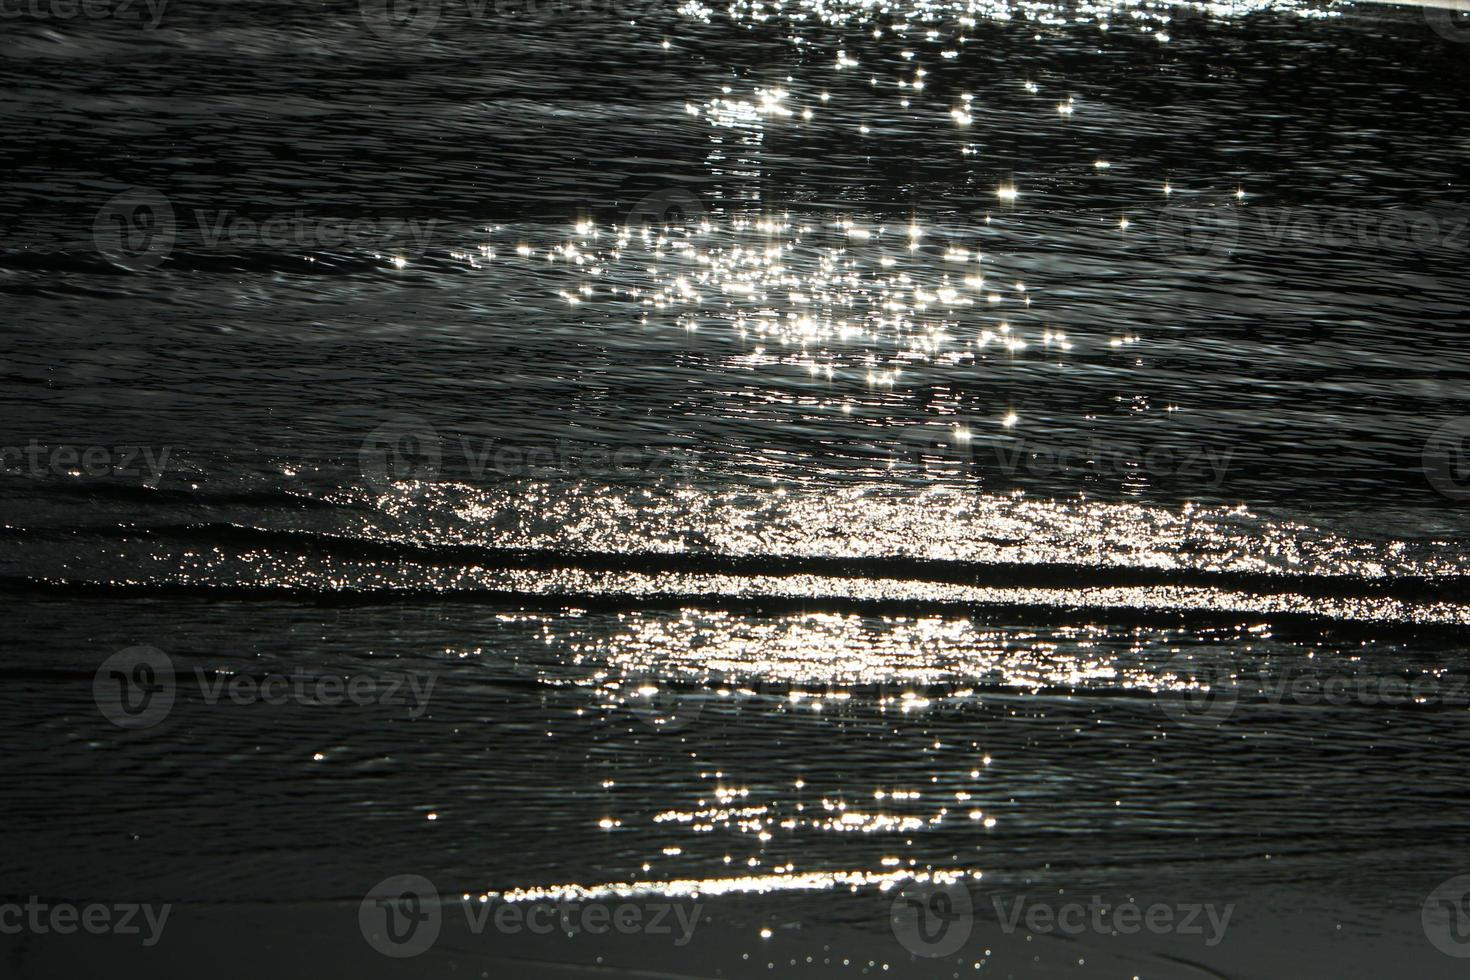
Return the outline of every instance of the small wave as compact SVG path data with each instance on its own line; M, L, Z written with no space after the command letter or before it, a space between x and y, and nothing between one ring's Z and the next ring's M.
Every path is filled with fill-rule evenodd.
M1115 588L1175 588L1341 600L1384 599L1415 603L1470 603L1470 580L1457 575L1340 575L1178 567L1170 568L1052 562L969 561L905 556L832 556L789 554L735 554L696 551L615 553L592 550L499 547L468 543L437 543L218 522L56 530L0 527L0 543L46 540L152 541L180 543L199 548L281 549L311 552L314 556L336 560L404 562L431 568L466 567L545 571L576 569L588 572L650 575L664 573L736 576L820 576L826 578L908 581L983 588L1078 589ZM331 501L281 491L201 492L112 485L66 487L59 491L172 504L267 506L327 510L339 506Z

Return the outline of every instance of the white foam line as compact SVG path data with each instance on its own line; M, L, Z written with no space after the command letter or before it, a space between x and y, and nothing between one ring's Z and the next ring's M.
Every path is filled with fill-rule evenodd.
M933 882L946 884L970 878L978 880L983 873L974 870L954 869L939 869L926 872L897 871L885 873L848 871L755 875L728 878L686 879L652 882L607 883L588 885L573 883L515 889L501 892L489 891L479 895L463 894L462 900L517 902L557 902L652 896L671 898L693 898L734 894L763 894L786 891L824 891L847 885L852 891L873 885L883 892L909 881Z

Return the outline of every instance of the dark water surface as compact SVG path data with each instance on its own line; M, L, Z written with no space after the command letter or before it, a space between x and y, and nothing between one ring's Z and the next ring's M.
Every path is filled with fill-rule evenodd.
M169 903L173 912L157 946L119 935L0 934L5 975L781 976L1448 977L1464 973L1470 906L1438 886L1470 870L1464 851L1470 626L1465 268L1470 245L1470 53L1452 16L1379 6L906 3L435 5L177 2L104 17L11 16L0 31L0 306L8 338L0 396L6 784L0 901ZM466 929L464 911L569 899L626 908L699 907L693 937ZM1232 908L1224 932L1007 929L1003 908L1093 901ZM358 921L364 894L397 874L432 882L444 929L419 956L392 958Z

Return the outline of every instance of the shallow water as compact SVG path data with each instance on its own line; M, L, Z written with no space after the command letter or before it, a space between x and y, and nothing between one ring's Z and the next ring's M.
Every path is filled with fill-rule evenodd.
M170 3L155 26L116 18L8 19L2 51L0 296L10 336L0 417L0 565L7 618L9 817L0 863L8 897L171 904L161 943L26 933L0 938L11 973L299 973L577 975L1281 976L1458 975L1456 913L1435 887L1462 873L1466 664L1465 434L1466 60L1455 15L1379 6L870 3L485 6L443 0L405 27L345 5ZM566 901L701 904L693 939L456 931L461 909ZM1232 906L1224 933L1006 930L1000 901L1062 906L1073 899ZM444 933L415 958L381 956L357 911L383 878L426 878L442 901ZM969 895L968 941L934 956L894 898ZM171 697L121 711L110 672ZM362 681L355 702L322 678Z

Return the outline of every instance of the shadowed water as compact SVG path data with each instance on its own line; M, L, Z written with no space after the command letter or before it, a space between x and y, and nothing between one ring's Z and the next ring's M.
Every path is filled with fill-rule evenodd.
M1463 866L1467 594L1465 422L1466 62L1457 14L1378 6L902 3L478 4L449 0L384 14L382 4L172 3L157 17L12 17L1 36L0 304L8 332L0 417L0 573L11 640L1 665L12 792L0 861L5 896L172 903L164 942L5 935L0 954L17 977L121 967L127 975L306 973L473 975L1327 976L1456 975L1454 916L1426 898ZM384 878L408 873L432 881L446 913L556 899L704 902L690 945L644 936L465 935L452 929L415 959L381 957L356 921L360 902ZM1007 932L1000 904L1071 899L1232 905L1225 935ZM933 957L899 913L902 888L960 882L976 905L970 940ZM108 708L130 677L173 699L144 723ZM141 646L155 675L107 658ZM321 678L369 683L350 704Z

